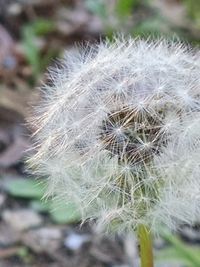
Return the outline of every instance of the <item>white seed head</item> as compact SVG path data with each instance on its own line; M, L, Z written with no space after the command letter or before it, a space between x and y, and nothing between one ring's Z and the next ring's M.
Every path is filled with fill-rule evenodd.
M150 41L116 38L114 43L105 42L82 49L78 52L67 54L61 66L50 72L52 84L46 85L42 91L43 99L39 106L32 122L37 129L35 134L37 153L30 161L37 174L49 177L49 186L48 195L56 195L66 201L73 201L81 211L84 219L96 219L99 229L126 230L135 229L139 223L145 223L155 231L158 224L165 224L175 229L182 223L194 223L199 217L200 209L200 70L199 53L194 51L179 43L171 43L163 40L155 41Z

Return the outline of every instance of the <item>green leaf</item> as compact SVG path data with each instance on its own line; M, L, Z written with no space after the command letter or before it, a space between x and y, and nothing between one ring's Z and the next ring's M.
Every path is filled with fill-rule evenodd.
M190 16L196 23L199 28L200 26L200 2L197 0L182 0L185 2L188 12Z
M50 210L51 203L49 199L48 201L42 200L34 200L32 201L31 201L30 205L32 209L38 212L49 212Z
M179 262L180 263L184 264L184 266L191 266L190 263L190 261L184 258L182 254L173 247L167 247L167 248L160 250L156 252L155 253L155 260L157 263L162 262L167 262L168 264L171 263L171 264Z
M38 36L45 35L54 31L55 30L55 26L54 22L50 21L51 20L40 19L38 20L36 20L32 25L32 27L34 31L35 35L40 35Z
M133 8L139 4L139 1L137 0L118 0L116 6L116 11L118 15L124 17L131 14L133 10Z
M37 77L39 75L40 71L40 51L36 44L35 43L35 32L33 27L31 26L33 25L29 25L22 28L22 41L26 58L27 58L27 60L32 67L34 75Z
M64 224L68 223L68 224L77 222L79 221L81 217L80 213L77 208L75 204L71 202L65 203L61 203L55 200L51 202L51 208L50 215L53 221L59 224Z
M7 192L11 195L15 197L18 197L32 199L41 199L43 196L45 191L45 187L44 183L37 183L39 182L33 179L16 179L6 183L5 188Z
M46 67L49 63L51 58L56 55L57 55L57 51L51 51L49 50L45 56L42 56L41 53L40 48L37 46L36 41L39 35L40 36L45 35L51 32L55 29L55 24L51 21L46 20L42 19L40 19L33 22L22 27L22 42L24 49L25 55L28 62L31 65L33 73L33 77L37 79L40 74Z
M182 259L188 262L190 267L199 267L200 265L200 249L195 247L192 247L183 243L179 238L174 235L171 234L165 230L164 231L163 229L162 234L165 240L169 242L173 247L173 248L177 253L177 255L180 255Z

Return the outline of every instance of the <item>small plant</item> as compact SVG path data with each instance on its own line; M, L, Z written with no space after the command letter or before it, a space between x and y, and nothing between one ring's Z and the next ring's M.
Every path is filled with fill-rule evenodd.
M158 41L150 41L116 38L114 43L105 42L83 49L76 53L67 54L61 66L50 72L53 84L44 86L42 103L37 107L32 123L37 130L35 133L37 154L29 161L37 174L49 176L49 187L47 195L56 195L61 199L75 203L77 209L82 212L83 220L95 219L97 229L103 231L123 232L137 231L140 241L141 267L153 267L152 243L150 233L157 232L160 225L165 225L172 229L176 229L183 223L192 224L199 218L200 210L200 181L199 177L200 169L199 159L200 151L200 84L198 54L180 43L173 43L162 40Z

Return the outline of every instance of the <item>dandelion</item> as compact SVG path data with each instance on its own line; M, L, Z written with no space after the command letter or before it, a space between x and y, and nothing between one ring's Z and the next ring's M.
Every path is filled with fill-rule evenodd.
M50 72L52 84L44 86L42 93L43 97L42 104L38 107L32 123L37 130L35 134L37 153L31 158L31 163L37 173L48 177L49 183L48 195L55 195L68 201L73 201L83 214L83 219L94 219L99 230L128 231L139 229L142 250L145 238L150 248L147 227L152 231L156 231L159 224L164 224L175 230L183 223L191 224L198 220L200 212L200 111L200 73L199 54L180 43L172 43L163 40L155 41L150 41L116 38L113 44L106 41L94 46L85 48L76 53L68 53L60 66ZM145 257L141 255L142 259L142 266L153 266L149 255L149 263L145 262Z

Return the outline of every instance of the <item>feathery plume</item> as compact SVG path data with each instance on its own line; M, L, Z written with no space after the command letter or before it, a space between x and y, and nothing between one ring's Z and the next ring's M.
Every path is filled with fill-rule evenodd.
M110 229L117 231L134 229L139 224L146 224L154 231L160 222L176 229L182 223L192 223L197 220L200 213L200 83L200 74L199 54L180 43L172 43L163 40L155 41L149 41L117 38L113 44L106 41L91 47L87 47L75 53L67 53L61 67L49 72L53 85L46 85L42 91L43 97L42 104L38 107L32 122L37 129L35 133L37 153L31 158L31 163L37 174L48 176L49 182L48 195L55 195L68 201L73 201L81 211L84 219L93 218L97 219L97 226L101 229Z

